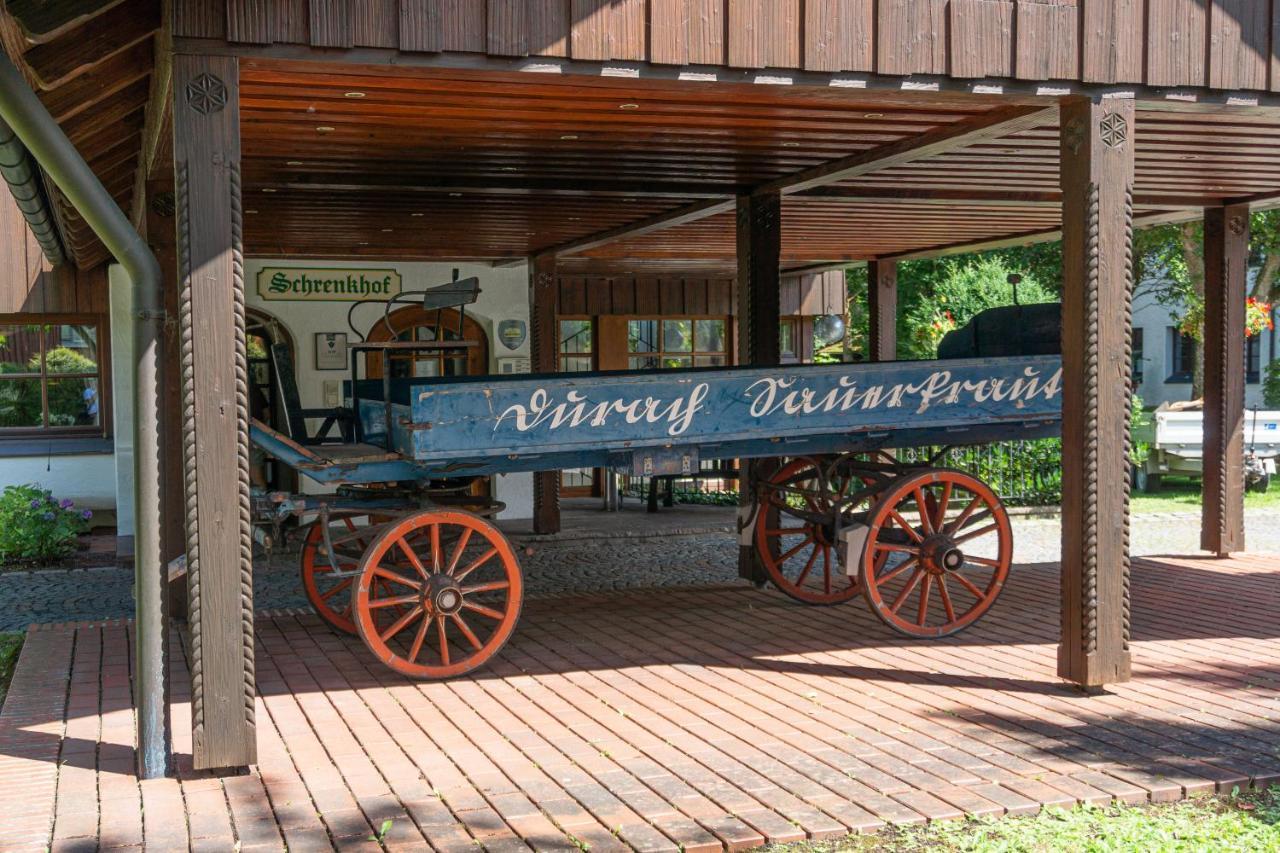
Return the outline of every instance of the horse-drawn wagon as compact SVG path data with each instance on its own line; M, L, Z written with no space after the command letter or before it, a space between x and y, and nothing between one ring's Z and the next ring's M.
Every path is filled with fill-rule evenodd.
M256 446L318 483L338 487L334 495L258 495L256 520L277 525L291 515L308 518L300 560L304 589L317 612L333 627L357 633L380 660L405 675L432 679L462 674L488 661L513 633L524 596L518 553L490 518L496 507L469 487L476 479L499 473L607 466L647 476L693 471L703 459L753 459L739 514L740 544L752 550L771 583L806 604L838 604L861 593L883 622L910 637L939 637L964 629L989 610L1005 584L1012 557L1012 534L1005 509L991 488L966 472L894 458L890 448L927 444L952 446L1056 434L1060 420L1060 359L1055 355L910 362L450 378L361 378L354 356L342 440L302 443L254 420L250 434Z

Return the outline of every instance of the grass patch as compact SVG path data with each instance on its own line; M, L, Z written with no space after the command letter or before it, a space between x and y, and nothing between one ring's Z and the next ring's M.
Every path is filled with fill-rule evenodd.
M775 846L768 849L793 853L849 853L872 850L899 853L966 853L980 851L984 853L1038 853L1052 851L1095 851L1099 853L1173 853L1226 850L1243 852L1280 850L1280 786L1266 792L1224 797L1202 797L1171 804L1136 806L1116 804L1105 807L1081 806L1068 810L1049 808L1035 816L950 821L912 829L887 830L873 836L852 836L834 841Z
M20 633L10 633L0 632L0 708L2 708L14 671L23 642L24 635Z
M1147 493L1134 490L1131 497L1131 510L1133 514L1154 513L1178 513L1199 512L1201 508L1201 482L1197 479L1174 477L1166 477L1157 492ZM1273 478L1272 487L1265 493L1246 491L1244 501L1246 510L1257 509L1280 509L1280 480Z

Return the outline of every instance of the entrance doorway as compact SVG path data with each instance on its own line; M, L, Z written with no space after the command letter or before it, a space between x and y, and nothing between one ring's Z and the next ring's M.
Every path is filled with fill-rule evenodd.
M270 354L270 347L281 343L288 347L292 363L296 363L296 348L292 336L276 318L258 308L247 308L246 313L246 328L249 380L250 416L265 423L274 429L287 433L286 417L279 396L279 385L276 381L275 370ZM268 456L253 463L261 476L262 483L268 490L297 492L298 480L296 471Z

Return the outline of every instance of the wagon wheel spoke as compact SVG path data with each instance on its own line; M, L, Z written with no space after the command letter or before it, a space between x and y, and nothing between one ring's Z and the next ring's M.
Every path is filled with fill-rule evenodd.
M416 606L396 620L388 629L380 634L381 639L386 642L399 633L413 621L417 617L423 615L423 611L420 606Z
M413 642L409 651L408 659L411 663L416 662L424 644L428 630L433 621L424 617L421 621Z
M894 552L918 555L919 549L913 546L894 543L884 543L876 542L874 546L875 550L881 552Z
M801 550L808 544L814 542L812 535L807 535L803 541L789 550L785 553L778 557L779 564L785 563L789 558L793 556Z
M406 538L401 538L397 543L397 547L407 558L412 566L419 574L424 579L429 578L429 574Z
M455 581L460 581L490 560L490 559L498 553L496 548L490 548L466 567L454 575Z
M995 531L999 530L999 525L994 523L978 529L970 531L960 536L955 537L953 541L957 544L961 544Z
M986 594L963 574L959 572L955 572L952 576L973 595L980 600L985 598Z
M917 555L906 560L888 572L876 578L878 584L882 585L887 584L907 570L918 564L919 556Z
M501 612L492 608L469 601L464 601L462 607L492 619L502 620L505 615Z
M387 569L379 565L373 568L373 572L378 576L410 588L417 590L421 590L421 583L415 580L409 578Z
M320 599L326 600L332 597L342 590L350 588L353 582L353 578L346 578L327 590L320 592Z
M906 599L919 583L923 570L917 568L903 588L894 599L889 608L892 613L896 614L901 608Z
M934 532L932 514L927 502L922 488L918 487L913 492L917 506L917 511L921 521L921 526L925 535L930 535Z
M943 482L941 495L937 500L937 504L935 513L933 526L934 530L945 530L944 525L947 509L948 511L953 489L953 484L950 480Z
M461 535L454 549L448 566L445 573L449 575L454 575L458 565L465 551L473 532L470 528L466 528Z
M919 544L923 542L923 538L902 516L895 508L889 512L891 518L910 536L915 543Z
M946 580L946 574L938 575L938 587L939 593L944 609L948 623L952 623L956 620L956 616L947 585Z
M807 578L816 561L818 549L816 543L803 569L796 579L795 584L798 588L802 586Z
M440 532L440 525L430 525L431 566L432 573L440 573L443 562L441 551Z
M923 578L917 614L916 624L924 627L927 618L930 594L932 586L933 576L926 574Z
M1001 565L999 560L989 558L974 556L966 554L965 561L994 568L997 568Z
M444 666L450 665L450 657L446 626L445 620L443 616L437 616L435 620L437 627L441 659Z
M420 600L418 594L411 594L370 600L369 607L374 609L378 609L403 605L408 604L414 604Z
M477 650L482 649L482 644L479 639L471 629L458 611L450 615L455 624L472 646Z
M807 527L801 526L803 527L771 529L766 528L765 533L771 536L790 534L806 533L808 529Z
M948 525L945 531L950 534L960 529L968 521L970 517L983 503L981 495L975 495L959 516Z
M465 595L509 589L510 585L507 581L495 581L494 582L462 587L460 589L461 593Z

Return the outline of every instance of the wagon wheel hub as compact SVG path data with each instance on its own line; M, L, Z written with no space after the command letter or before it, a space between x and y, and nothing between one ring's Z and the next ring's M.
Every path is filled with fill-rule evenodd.
M958 571L964 566L966 558L963 552L955 543L951 537L944 534L938 534L925 539L921 547L921 553L925 569L932 574L939 575L945 572L953 573Z
M448 615L458 612L462 607L464 599L461 589L450 575L438 574L432 576L424 586L422 590L423 606L424 610L438 614Z

